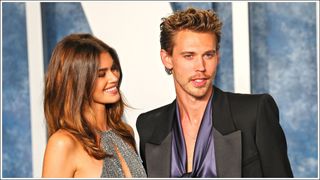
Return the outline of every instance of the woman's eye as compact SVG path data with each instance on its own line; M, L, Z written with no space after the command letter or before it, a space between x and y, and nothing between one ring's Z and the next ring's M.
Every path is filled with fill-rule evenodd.
M99 72L98 75L98 77L104 77L106 73L104 72Z

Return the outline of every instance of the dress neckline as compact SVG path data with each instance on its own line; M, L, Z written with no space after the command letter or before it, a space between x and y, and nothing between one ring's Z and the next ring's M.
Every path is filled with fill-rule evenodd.
M100 134L104 134L112 131L112 129L110 128L104 131L98 130L96 131Z

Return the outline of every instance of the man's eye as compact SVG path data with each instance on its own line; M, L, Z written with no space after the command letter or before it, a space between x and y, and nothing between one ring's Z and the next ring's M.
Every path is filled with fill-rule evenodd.
M215 52L211 53L208 53L204 55L204 59L211 59L215 56Z
M213 54L207 54L203 57L206 59L211 59L213 56Z
M190 55L185 55L183 56L184 58L189 60L193 59L193 55L189 54Z

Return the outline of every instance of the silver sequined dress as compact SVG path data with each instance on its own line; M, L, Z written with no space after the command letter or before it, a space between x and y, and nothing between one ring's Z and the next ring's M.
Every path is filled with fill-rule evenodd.
M116 146L118 150L121 154L130 170L130 172L133 178L147 178L146 173L142 164L142 160L141 159L136 153L132 147L131 147L126 143L115 133L111 130L107 130L109 131L101 132L101 144L108 154L112 154L112 157L107 157L104 159L102 172L101 177L104 178L123 178L124 174L122 170L119 158L115 149Z

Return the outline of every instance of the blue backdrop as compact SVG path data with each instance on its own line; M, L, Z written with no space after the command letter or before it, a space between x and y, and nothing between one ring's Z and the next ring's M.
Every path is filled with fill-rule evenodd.
M318 97L317 92L317 58L316 51L316 8L315 3L250 3L250 19L251 67L252 93L259 93L268 92L274 97L280 110L280 122L285 132L287 139L289 158L291 162L293 171L296 177L313 177L317 176L318 170L318 141L317 136L318 126L317 115L318 111L317 102Z
M3 15L2 27L3 33L3 43L2 76L3 89L2 93L3 97L2 121L2 169L3 177L32 177L31 136L30 128L29 87L27 49L25 10L25 3L4 3L2 11Z
M318 177L318 138L317 134L318 128L317 84L316 27L316 3L312 2L294 3L256 3L250 2L249 7L250 39L251 73L251 93L270 93L275 99L280 110L280 122L285 132L287 138L289 157L295 177ZM2 177L32 177L32 164L29 99L27 46L26 37L25 3L2 2L3 21L2 28L3 33L2 82L3 109L2 136ZM42 9L45 65L45 69L52 49L56 42L66 35L73 32L91 32L90 28L80 3L41 3ZM221 62L219 66L216 82L217 86L227 91L234 91L233 80L232 20L232 3L190 3L185 2L181 3L171 3L172 10L177 10L192 6L206 9L211 8L217 11L224 24L221 46Z

